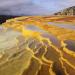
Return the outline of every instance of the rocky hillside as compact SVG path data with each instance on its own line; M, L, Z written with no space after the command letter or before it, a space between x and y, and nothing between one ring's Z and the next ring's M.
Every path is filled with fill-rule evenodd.
M56 13L53 15L66 15L71 16L75 15L75 6L74 6L67 8Z
M14 18L19 16L15 16L7 15L0 15L0 24L4 22L9 19Z

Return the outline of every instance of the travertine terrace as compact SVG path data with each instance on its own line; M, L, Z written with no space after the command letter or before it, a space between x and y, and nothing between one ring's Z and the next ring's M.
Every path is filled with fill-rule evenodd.
M74 31L75 23L75 17L71 16L72 17L64 16L41 16L27 16L25 17L20 17L13 19L8 20L4 23L2 25L0 32L0 49L4 49L0 51L0 62L1 60L0 67L0 75L75 75L75 29ZM4 41L1 41L2 40Z

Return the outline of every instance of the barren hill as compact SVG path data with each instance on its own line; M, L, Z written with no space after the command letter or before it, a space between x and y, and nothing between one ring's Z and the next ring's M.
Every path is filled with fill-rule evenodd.
M74 16L75 14L75 6L74 6L67 8L56 13L53 15L63 15Z

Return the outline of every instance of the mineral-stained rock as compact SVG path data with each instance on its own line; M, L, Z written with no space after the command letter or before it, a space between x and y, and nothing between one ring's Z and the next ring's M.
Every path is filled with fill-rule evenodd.
M21 75L21 74L23 71L24 70L29 66L30 61L32 57L32 53L29 51L24 47L25 41L25 40L21 34L21 33L11 30L5 30L7 31L2 30L0 34L0 75Z
M73 44L75 43L74 41L72 42L72 40L75 40L75 30L63 28L61 27L48 24L49 21L52 21L53 18L55 19L58 18L60 19L60 17L39 17L40 16L35 17L30 16L28 17L22 17L13 19L6 21L0 29L0 75L75 75L75 57L74 46ZM69 48L72 46L74 48ZM67 43L66 40L68 40L68 41ZM71 41L69 42L69 39ZM70 43L71 43L72 44L68 44Z

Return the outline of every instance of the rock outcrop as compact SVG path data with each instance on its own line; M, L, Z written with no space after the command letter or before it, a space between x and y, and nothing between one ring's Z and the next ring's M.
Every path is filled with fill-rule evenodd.
M55 13L54 15L64 15L71 16L75 15L75 6L71 6L73 7L70 7L60 11L60 12Z

